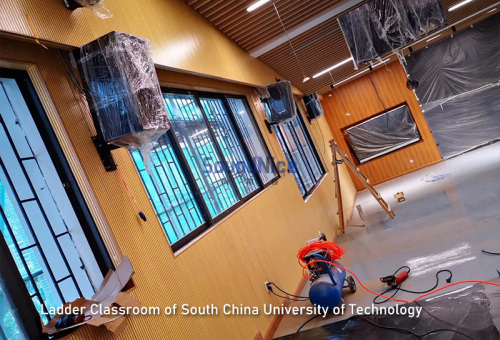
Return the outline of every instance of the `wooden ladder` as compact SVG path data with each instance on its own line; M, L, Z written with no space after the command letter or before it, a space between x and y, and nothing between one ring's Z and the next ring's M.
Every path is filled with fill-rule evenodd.
M338 211L340 226L342 233L345 231L344 218L341 192L339 179L338 164L345 162L348 167L349 167L377 201L383 209L384 209L391 219L395 217L395 213L387 202L383 199L378 191L371 185L370 181L349 158L349 156L342 151L334 139L329 141L332 152L332 163L335 175L335 193L338 203ZM337 152L340 156L341 160L337 159Z

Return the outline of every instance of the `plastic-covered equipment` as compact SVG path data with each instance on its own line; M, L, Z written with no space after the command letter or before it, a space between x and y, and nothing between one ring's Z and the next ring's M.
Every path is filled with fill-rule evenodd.
M170 125L151 54L149 40L123 33L114 31L91 42L81 47L76 58L84 85L86 97L94 118L98 120L96 128L101 131L105 141L118 147L137 148L143 148L148 146L169 129Z
M103 3L103 0L74 0L75 2L88 9L95 15L100 18L103 19L111 18L113 16L112 14Z
M416 40L433 30L447 26L447 21L439 0L373 0L345 14L338 19L356 66L359 66Z
M267 98L270 109L272 123L284 123L288 122L292 120L296 117L296 108L293 96L292 89L290 81L281 81L274 83L267 86L267 90L270 96Z
M348 137L348 142L359 162L363 163L419 141L421 137L411 114L408 106L404 104L375 117L365 121L346 130Z
M324 114L323 113L323 108L318 98L317 93L312 93L314 94L307 95L303 97L304 103L305 103L309 119L311 120L319 117Z
M406 58L407 66L407 72L414 79L419 82L419 87L415 91L420 102L425 116L443 158L448 158L483 144L500 139L500 14L496 14L457 33L452 37L445 38L431 45L426 49L419 50Z

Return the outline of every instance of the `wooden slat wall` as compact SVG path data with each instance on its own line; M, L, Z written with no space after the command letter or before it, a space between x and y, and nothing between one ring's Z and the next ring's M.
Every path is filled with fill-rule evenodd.
M259 60L250 56L233 42L186 4L178 0L110 0L104 2L113 14L112 18L100 19L86 9L78 9L72 12L65 8L62 0L41 1L25 0L2 0L0 4L0 34L4 31L9 33L31 37L35 36L25 15L29 15L40 38L45 41L74 46L80 46L109 32L115 30L140 36L150 40L155 64L164 67L172 68L253 85L264 86L274 81L275 77L284 78Z
M394 62L370 73L384 103L387 108L406 102L410 108L422 138L420 142L360 165L361 171L371 180L372 184L377 184L441 161L442 159L418 102L414 93L406 88L406 74L398 62ZM354 159L348 148L340 129L354 124L383 111L384 107L378 99L368 74L346 85L324 94L322 102L325 112L325 116L335 139L343 150ZM360 181L352 176L358 190L364 188ZM340 99L342 99L350 115L347 115Z
M261 307L265 302L280 306L282 301L265 292L263 282L272 280L288 291L294 291L301 279L301 270L296 261L297 250L319 230L326 232L330 239L334 239L338 223L333 177L330 173L306 204L302 198L292 174L284 174L282 179L256 197L177 256L173 254L128 153L124 148L112 152L130 189L148 218L147 223L140 220L128 195L116 172L106 172L91 141L85 112L80 105L77 93L67 79L55 49L46 50L38 45L0 38L0 59L35 63L39 69L77 155L122 254L129 256L135 271L134 279L136 287L132 294L146 306L164 306L187 303L198 307L213 303L221 309L223 304L230 303ZM127 326L118 339L252 339L258 331L265 335L273 317L262 315L256 316L129 316ZM209 87L224 91L238 92L246 95L272 154L279 160L285 159L275 136L266 132L263 108L252 88L211 79L162 70L157 71L161 82L178 83L194 87ZM322 118L309 127L319 151L326 161L324 166L330 171L327 143L331 136L326 120ZM85 327L68 338L74 340L114 339L105 329ZM352 207L356 191L345 166L341 166L341 178L345 207ZM112 243L106 242L108 247L113 247Z

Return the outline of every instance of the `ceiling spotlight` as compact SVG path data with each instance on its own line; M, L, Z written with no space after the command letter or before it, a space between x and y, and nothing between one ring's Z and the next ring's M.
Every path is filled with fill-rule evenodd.
M449 8L448 11L452 11L461 7L467 4L468 3L472 2L474 0L464 0Z
M308 76L304 77L303 82L304 83L310 80L310 77L306 77Z
M247 8L247 11L250 12L260 7L266 3L270 2L270 0L259 0Z

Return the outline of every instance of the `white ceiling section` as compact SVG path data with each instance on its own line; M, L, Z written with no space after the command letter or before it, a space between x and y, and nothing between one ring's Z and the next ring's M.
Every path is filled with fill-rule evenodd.
M251 12L247 11L248 7L257 2L257 0L182 0L197 11L237 44L253 56L259 58L290 81L304 93L318 92L323 93L328 91L331 83L339 84L354 79L363 69L355 70L352 62L343 64L320 76L311 77L351 57L349 50L337 22L339 16L367 2L366 0L276 0L265 3ZM449 25L452 25L482 10L483 12L470 18L471 22L480 17L498 12L500 8L500 1L490 0L473 0L451 11L448 10L463 1L460 0L440 0ZM296 54L296 58L284 33L273 5L276 5ZM448 35L444 34L431 40L425 41L434 37L431 33L422 43L430 44ZM311 78L303 83L304 76Z

